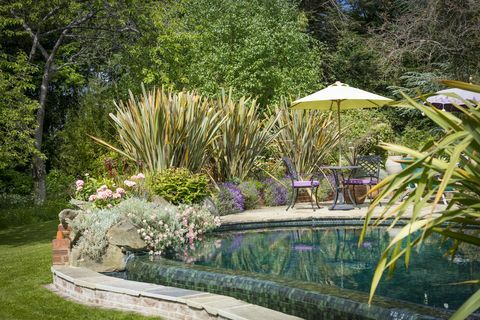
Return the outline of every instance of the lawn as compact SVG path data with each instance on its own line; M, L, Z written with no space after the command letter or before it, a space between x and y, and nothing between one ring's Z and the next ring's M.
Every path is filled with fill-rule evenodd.
M0 300L2 304L0 311L0 319L33 319L37 320L43 319L153 319L135 314L89 307L64 300L44 287L44 286L52 281L50 269L51 265L51 240L55 237L57 221L49 221L30 225L0 230Z

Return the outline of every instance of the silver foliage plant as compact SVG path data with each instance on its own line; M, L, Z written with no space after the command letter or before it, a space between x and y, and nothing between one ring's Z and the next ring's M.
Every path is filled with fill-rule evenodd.
M201 240L202 236L220 224L219 218L212 215L203 207L182 205L177 207L172 205L162 205L134 197L126 200L110 209L94 209L78 216L70 224L74 233L82 233L76 245L82 254L94 260L100 260L108 245L107 232L112 226L123 219L128 219L135 225L140 236L145 242L146 247L150 253L160 255L169 249L176 250L181 250L184 245L193 245L195 241Z

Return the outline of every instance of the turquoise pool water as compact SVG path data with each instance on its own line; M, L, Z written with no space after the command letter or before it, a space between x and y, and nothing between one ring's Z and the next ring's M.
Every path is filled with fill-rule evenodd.
M240 271L272 279L284 278L293 286L307 283L366 292L370 290L370 283L378 258L396 231L388 231L383 228L370 230L360 249L357 245L360 234L360 229L342 228L332 228L322 229L302 228L300 229L233 232L216 235L206 239L200 244L175 258L191 265L191 267L200 266L212 268L219 270ZM410 265L408 269L401 263L390 280L383 279L377 291L377 295L450 310L458 308L479 287L472 285L448 285L451 283L480 278L480 254L476 248L460 248L453 260L444 255L449 244L441 245L441 237L432 237L426 241L418 252L413 252Z

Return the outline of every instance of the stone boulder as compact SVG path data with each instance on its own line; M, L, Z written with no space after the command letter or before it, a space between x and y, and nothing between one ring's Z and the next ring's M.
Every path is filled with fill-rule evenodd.
M84 211L94 208L94 207L93 203L81 200L76 199L72 199L68 202L71 204Z
M106 249L105 253L102 257L100 261L96 261L86 256L82 256L79 249L75 247L71 250L70 261L71 265L77 267L82 267L90 269L97 272L105 272L124 271L126 266L126 257L127 257L119 247L114 245L109 245Z
M158 207L168 209L166 208L170 208L173 210L177 207L166 200L162 197L157 195L154 195L151 200L151 202L152 202L158 206Z
M68 227L69 222L71 221L80 214L84 213L83 212L82 210L64 209L58 215L60 222L64 228L65 229L69 228Z
M141 238L137 231L137 228L133 225L131 221L124 219L119 222L111 227L107 232L107 238L110 245L115 245L124 248L129 251L141 250L145 248L146 246L145 242Z

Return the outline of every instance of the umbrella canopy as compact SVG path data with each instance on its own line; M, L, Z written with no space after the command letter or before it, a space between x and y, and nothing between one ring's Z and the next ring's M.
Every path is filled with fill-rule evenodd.
M328 87L293 102L291 107L294 109L315 109L327 111L328 110L342 110L360 108L369 108L380 107L392 101L391 99L349 86L338 81Z
M453 105L455 104L459 106L464 106L465 102L461 100L469 101L476 105L478 105L480 101L480 93L465 90L456 88L451 88L438 91L436 95L428 97L427 101L436 107L443 110L448 111L454 111L458 109Z
M340 111L343 110L361 108L369 108L380 107L394 100L349 86L338 81L326 88L293 102L291 108L294 109L314 109L328 111L334 110L336 109L338 113L338 124L339 134L341 133L340 116ZM340 164L341 152L341 148L339 143L339 162Z

